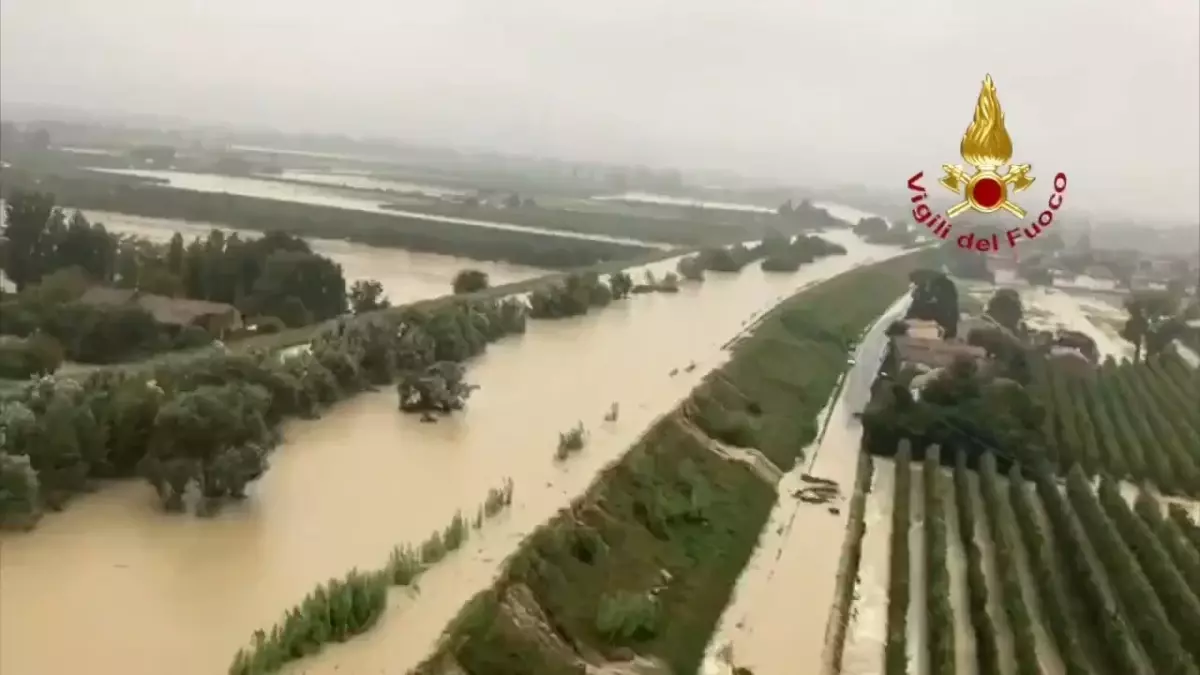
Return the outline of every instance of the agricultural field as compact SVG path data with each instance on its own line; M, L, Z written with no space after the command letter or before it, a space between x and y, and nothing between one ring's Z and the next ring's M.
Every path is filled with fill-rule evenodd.
M876 474L884 464L895 477L884 494L867 496L868 511L892 510L888 527L866 528L859 546L863 550L890 549L885 630L853 625L862 620L881 622L875 593L856 593L849 631L886 634L886 642L870 660L850 640L845 649L854 656L839 672L897 675L1114 675L1200 672L1200 527L1196 525L1197 464L1200 460L1200 375L1172 355L1140 363L1107 361L1090 374L1077 374L1039 362L1033 369L1032 393L1045 409L1043 447L1031 448L1014 462L990 452L970 453L902 441L894 457L874 457Z

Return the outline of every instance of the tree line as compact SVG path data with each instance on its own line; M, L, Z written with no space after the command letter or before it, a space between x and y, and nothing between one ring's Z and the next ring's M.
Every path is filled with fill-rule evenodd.
M31 527L45 507L60 509L71 496L87 489L98 479L141 476L154 487L166 509L182 510L192 494L199 513L214 513L227 499L244 499L247 485L267 471L270 451L279 440L279 425L288 418L317 416L336 401L395 380L401 374L421 371L440 361L460 361L481 352L490 341L524 328L524 310L510 306L513 301L449 301L430 310L409 309L345 319L322 332L305 352L285 358L273 353L213 353L161 363L143 370L107 369L73 379L62 377L42 379L0 402L1 482L10 496L0 504L0 524Z
M1011 468L1005 490L992 455L981 456L978 470L986 527L991 531L992 547L977 547L976 507L969 493L967 455L956 452L954 480L957 512L967 556L966 583L979 672L994 673L999 670L995 618L987 613L988 595L995 592L1011 630L1016 673L1034 675L1042 671L1035 626L1042 623L1068 675L1176 673L1195 675L1200 656L1200 551L1191 535L1198 528L1180 507L1173 508L1169 518L1150 491L1142 490L1132 506L1121 494L1116 482L1105 475L1095 485L1077 465L1068 472L1064 492L1046 462ZM938 534L944 514L936 493L944 481L936 454L917 445L916 453L925 457L927 506L924 523L929 567L926 589L908 588L909 473L914 449L905 441L896 455L896 484L884 673L899 675L907 672L907 613L912 591L928 593L930 672L955 672L955 657L951 645L955 622L946 600L943 541ZM990 556L998 577L989 585L983 571ZM1026 594L1041 598L1036 607L1025 604ZM1030 574L1025 578L1018 570L1027 558ZM1033 475L1032 491L1023 473Z
M166 245L110 232L100 223L90 223L80 211L68 217L49 193L16 193L7 201L1 264L18 293L0 298L0 334L22 337L49 336L60 344L67 359L88 363L108 363L127 360L171 348L185 348L206 344L217 336L196 325L168 331L150 311L134 303L87 303L81 299L90 286L104 286L179 299L203 300L234 306L263 331L299 326L345 314L351 305L363 312L386 304L378 282L362 281L348 291L341 266L314 251L303 239L279 231L248 240L216 229L187 243L178 231ZM52 363L22 375L19 368L5 369L5 376L20 376L54 370Z
M1063 474L1077 463L1088 476L1102 473L1139 482L1152 481L1160 490L1172 494L1200 495L1200 414L1193 405L1200 393L1188 367L1172 355L1164 355L1145 363L1106 361L1094 374L1084 376L1051 362L1035 361L1035 386L1040 404L1048 411L1042 429L1049 457Z
M0 502L0 517L21 525L36 519L44 507L57 508L97 479L142 476L155 488L166 509L185 509L188 494L197 493L197 510L212 514L227 500L245 498L246 486L267 471L269 454L277 442L279 424L286 418L315 416L336 401L369 388L396 383L402 410L426 412L459 410L470 390L460 365L499 338L524 331L527 317L552 319L578 315L632 294L639 285L624 271L605 277L579 273L548 282L533 292L528 303L518 299L482 300L452 298L429 309L401 308L392 312L366 312L345 318L321 332L304 353L285 359L270 353L213 353L157 364L145 371L105 369L78 378L47 378L33 383L0 405L0 429L5 471L0 480L13 486L14 498ZM487 287L486 273L466 269L455 278L454 289L468 294ZM243 267L218 265L203 268L217 283L203 288L220 288L229 281L221 272L239 272ZM208 252L203 240L194 250ZM224 257L206 259L220 264Z

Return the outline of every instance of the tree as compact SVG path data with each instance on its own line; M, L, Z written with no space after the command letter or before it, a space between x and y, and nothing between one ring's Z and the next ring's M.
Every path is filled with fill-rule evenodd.
M373 311L389 307L390 303L384 294L382 285L379 281L371 279L369 280L358 280L353 284L349 293L349 300L352 311L357 314Z
M299 298L292 296L285 296L278 304L274 306L272 315L281 320L287 327L295 328L304 326L313 322L313 315Z
M173 274L178 276L182 276L184 265L184 243L182 233L176 232L172 237L168 246L166 265L167 269Z
M1157 291L1134 292L1125 303L1129 316L1120 333L1122 337L1135 345L1134 362L1140 360L1148 338L1152 333L1156 353L1170 343L1170 339L1163 339L1169 336L1173 339L1176 334L1181 331L1180 322L1173 315L1178 308L1178 300L1168 293Z
M915 282L920 279L913 291L913 300L908 312L908 318L936 321L943 329L943 335L947 340L956 337L959 318L957 287L947 276L939 272L917 274L926 271L916 270L909 278Z
M19 291L40 278L44 272L52 247L48 234L48 224L57 211L54 196L50 194L18 191L9 196L5 205L6 216L3 234L7 240L3 270Z
M489 278L487 273L473 269L466 269L457 273L452 282L452 286L454 294L466 294L481 291L489 287Z
M614 299L620 299L628 297L634 285L632 279L628 273L621 271L610 275L609 280L609 285L611 289L611 294ZM699 277L703 279L703 268L700 267Z
M273 315L288 320L280 314L282 303L289 297L297 298L316 320L324 320L340 316L347 311L347 296L344 276L341 267L328 258L310 253L291 251L277 251L267 256L261 276L257 279L245 304L252 314Z
M883 218L875 217L868 217L859 220L853 229L855 234L864 239L876 239L886 236L889 232L889 228L888 224Z
M1017 332L1023 317L1023 307L1018 293L1012 289L1000 289L991 297L984 311L1002 326L1013 332Z

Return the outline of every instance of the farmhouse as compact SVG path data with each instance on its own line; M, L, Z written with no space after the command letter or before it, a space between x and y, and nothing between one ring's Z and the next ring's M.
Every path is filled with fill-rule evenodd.
M986 360L987 353L984 348L953 341L948 342L935 338L907 336L899 336L893 339L897 356L901 364L910 364L934 368L943 368L949 366L958 358L965 357L973 359L980 363Z
M82 296L81 301L91 305L106 306L136 305L151 314L158 323L179 328L190 326L200 326L214 336L221 337L230 331L242 328L243 322L240 312L232 305L199 300L174 298L140 292L135 289L122 289L106 287L92 287Z

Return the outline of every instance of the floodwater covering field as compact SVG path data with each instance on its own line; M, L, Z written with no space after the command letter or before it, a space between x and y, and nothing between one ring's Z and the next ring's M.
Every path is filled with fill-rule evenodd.
M865 245L845 230L824 235L846 246L850 253L808 264L795 274L765 274L755 264L736 275L710 274L705 283L684 285L680 293L640 295L577 319L531 322L527 335L502 341L469 365L469 381L481 385L465 411L434 425L397 412L396 394L390 388L342 403L317 421L290 422L267 474L245 502L210 520L161 514L150 487L134 482L106 488L47 518L29 535L4 535L0 568L5 590L0 601L0 673L120 672L132 675L210 675L223 671L254 630L267 627L319 582L357 567L379 566L394 545L418 541L445 524L456 510L472 508L504 476L516 482L513 508L470 540L466 548L423 576L419 595L390 600L405 605L369 634L296 665L296 673L402 673L427 655L444 625L472 595L486 586L522 537L581 492L601 467L622 454L653 419L691 391L702 376L724 360L722 346L757 316L800 287L866 262L899 254L897 249ZM590 432L587 447L564 464L552 461L559 433L581 422ZM620 403L619 421L602 421L613 402ZM56 648L63 634L77 636L69 649Z
M275 180L173 171L109 169L92 169L102 172L161 180L171 187L201 192L222 193L392 215L425 220L431 223L454 223L509 231L534 233L551 236L647 246L656 246L651 243L631 239L540 228L490 221L428 214L385 208L380 200L346 194L332 186L327 189L304 184Z
M486 272L492 285L500 285L545 275L546 270L504 263L475 261L450 256L414 252L402 249L374 247L356 243L324 239L308 239L315 252L328 256L342 266L348 285L357 280L373 279L381 282L386 294L394 305L450 294L453 278L460 271L468 268ZM205 236L215 227L250 239L263 236L258 232L243 231L208 223L143 217L89 210L86 214L90 221L103 223L109 231L142 237L155 242L167 242L175 232L180 232L186 241Z
M665 195L641 192L628 192L620 194L597 196L591 198L596 201L609 201L641 203L652 205L677 206L717 210L743 211L761 213L775 213L775 209L751 204L731 202L716 202L693 199L673 197Z
M739 579L734 594L708 647L707 662L715 665L720 651L731 646L734 664L764 675L820 672L826 652L826 626L835 593L843 539L849 515L843 499L836 503L840 513L830 513L828 506L802 503L790 496L803 485L802 473L837 482L843 495L851 491L857 470L862 426L855 416L868 401L871 387L888 342L886 327L907 310L910 298L905 294L867 331L854 356L855 361L823 415L828 415L823 431L794 470L784 476L778 487L780 496L751 559ZM882 559L863 558L863 565L880 567L887 574L886 548ZM907 289L897 288L898 297Z
M883 671L883 652L887 637L887 612L892 515L895 484L895 465L889 458L873 458L873 479L866 503L865 527L855 600L852 607L850 627L844 649L842 672L848 675L869 675Z
M278 177L284 180L288 180L327 184L334 187L342 187L359 190L386 191L404 193L416 193L432 197L446 197L464 195L465 191L452 188L377 178L369 175L349 173L335 173L286 170Z

